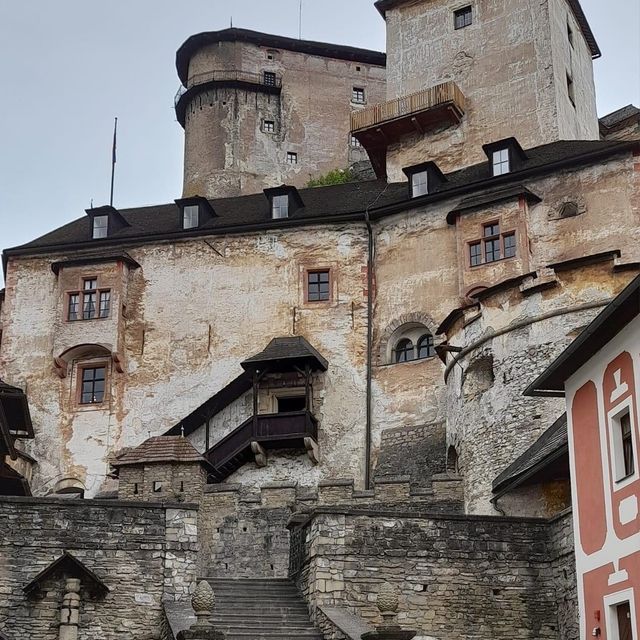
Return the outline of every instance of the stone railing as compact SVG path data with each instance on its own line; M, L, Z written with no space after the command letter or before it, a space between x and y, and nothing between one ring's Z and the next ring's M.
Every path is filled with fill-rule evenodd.
M418 113L449 103L454 103L461 112L465 112L465 97L456 82L450 81L384 103L380 103L361 110L353 111L351 115L351 131L357 131L370 128L392 120L409 116Z

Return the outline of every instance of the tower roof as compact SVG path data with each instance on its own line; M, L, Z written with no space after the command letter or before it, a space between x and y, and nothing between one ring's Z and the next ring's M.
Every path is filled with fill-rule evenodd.
M114 460L111 464L115 469L124 466L153 463L174 462L199 462L206 465L206 461L187 439L181 436L158 436L150 438L137 447L126 451Z

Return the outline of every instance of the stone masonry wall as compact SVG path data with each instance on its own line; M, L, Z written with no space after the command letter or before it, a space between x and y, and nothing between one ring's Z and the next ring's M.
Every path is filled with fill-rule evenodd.
M306 524L306 561L298 578L300 586L310 602L312 614L322 605L344 607L373 624L381 623L374 599L382 582L388 580L400 589L399 623L424 635L442 640L551 639L564 640L574 605L568 589L558 592L557 578L572 560L566 553L560 560L555 556L565 539L559 526L540 520L406 514L394 515L371 511L336 509L318 509ZM557 601L559 592L562 599L559 612Z
M175 506L133 502L19 498L0 499L0 630L5 630L13 640L57 640L63 577L53 577L46 582L42 598L26 598L22 590L37 575L66 551L82 562L111 589L104 599L91 598L83 584L79 640L145 640L159 637L162 599L186 599L197 577L197 508L193 505Z

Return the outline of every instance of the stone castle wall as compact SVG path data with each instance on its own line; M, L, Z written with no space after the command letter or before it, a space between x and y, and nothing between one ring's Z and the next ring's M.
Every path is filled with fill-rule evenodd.
M83 585L81 592L81 620L79 640L144 640L158 637L162 614L162 601L187 599L197 577L197 506L184 504L180 506L130 502L19 498L3 497L0 502L0 630L5 631L15 640L58 640L59 610L63 594L64 578L54 576L45 583L42 596L27 598L22 591L38 574L66 551L83 563L111 589L104 599L94 598Z
M564 583L564 571L569 571L574 559L564 545L570 538L570 513L553 523L541 520L443 516L409 514L397 515L373 511L318 508L295 536L302 536L305 560L298 577L299 584L310 601L312 614L325 631L336 632L317 607L336 606L346 608L374 625L381 622L374 602L382 580L393 582L400 591L399 622L403 627L416 629L418 634L443 640L461 640L473 637L479 640L513 639L515 629L519 638L565 640L572 637L573 621L578 613L574 594Z

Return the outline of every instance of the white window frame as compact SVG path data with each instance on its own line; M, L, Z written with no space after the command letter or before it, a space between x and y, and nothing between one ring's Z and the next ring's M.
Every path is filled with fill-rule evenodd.
M638 444L635 423L634 409L631 397L628 397L625 401L608 412L607 419L608 440L612 466L611 473L613 481L612 488L614 492L624 488L638 479L639 475ZM621 428L620 421L621 416L628 413L629 414L631 425L631 434L635 459L634 460L634 473L627 477L620 477L620 469L624 470L624 463Z
M93 217L92 224L92 239L102 239L108 237L109 217L108 215L97 215ZM98 224L98 221L104 221L104 225Z
M274 120L270 120L264 119L263 122L263 126L262 128L263 132L268 133L275 133L275 122Z
M183 208L183 228L184 230L196 228L199 226L199 205L195 204L190 205L185 205Z
M630 606L632 631L635 634L637 627L637 623L634 593L634 589L630 588L613 594L607 595L603 598L604 604L605 623L608 640L620 640L618 631L617 606L628 602Z
M289 195L285 194L281 195L274 195L272 199L272 219L284 219L289 217Z
M510 152L508 148L504 148L493 152L492 155L492 162L493 176L496 177L501 175L505 175L511 172L511 163Z
M429 191L428 186L428 173L425 169L425 171L421 171L411 174L411 189L412 199L423 195L428 195Z

